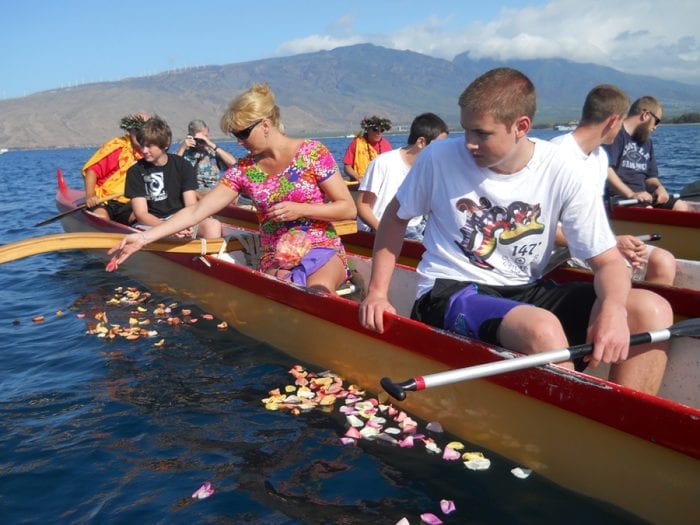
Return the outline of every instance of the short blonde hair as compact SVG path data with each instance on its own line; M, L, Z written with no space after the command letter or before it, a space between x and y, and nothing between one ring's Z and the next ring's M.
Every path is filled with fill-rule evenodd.
M510 68L502 67L488 71L472 81L459 98L459 106L464 110L470 111L476 114L491 114L494 120L503 124L509 129L520 116L527 116L532 120L536 110L536 95L535 88L529 78L520 71Z
M279 127L280 121L280 111L275 102L275 98L270 87L267 83L256 83L235 98L229 105L226 111L220 121L220 127L226 134L245 129L256 121L263 118L268 118L275 127Z
M662 106L658 99L652 96L643 96L634 101L629 111L629 116L633 116L640 115L646 111L649 111L657 114L662 110Z

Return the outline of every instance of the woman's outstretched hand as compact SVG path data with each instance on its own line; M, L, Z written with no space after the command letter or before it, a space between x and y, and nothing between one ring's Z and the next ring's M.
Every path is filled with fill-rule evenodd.
M110 272L116 270L120 264L124 262L128 257L142 248L147 242L147 238L143 232L137 232L125 236L118 245L112 248L108 251L108 255L114 255L107 265L106 270Z

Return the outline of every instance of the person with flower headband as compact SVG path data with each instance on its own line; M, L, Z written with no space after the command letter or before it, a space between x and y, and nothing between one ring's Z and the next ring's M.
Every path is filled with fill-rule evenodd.
M363 119L360 124L362 129L351 142L348 147L343 158L344 168L344 172L351 180L360 181L364 175L370 162L380 154L392 150L392 146L386 138L384 138L383 133L390 130L392 126L391 120L385 118L381 118L375 115Z
M129 199L123 196L127 170L138 160L143 157L135 134L151 116L145 113L137 113L122 117L119 127L127 133L111 139L102 145L91 157L82 168L88 209L103 219L113 220L125 224L130 224L135 220ZM109 200L103 200L111 196Z
M147 243L186 229L217 213L243 194L251 199L258 213L261 251L260 270L281 279L326 293L333 293L349 276L346 254L340 238L333 227L332 221L356 219L356 207L330 151L318 140L288 137L281 129L280 110L268 84L255 84L232 101L220 122L222 131L232 134L250 153L239 159L223 176L218 185L196 202L146 232L128 235L108 253L115 254L114 263L119 264Z

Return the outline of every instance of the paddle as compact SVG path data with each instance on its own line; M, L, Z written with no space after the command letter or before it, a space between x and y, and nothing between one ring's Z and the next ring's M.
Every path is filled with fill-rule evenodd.
M108 249L114 247L124 237L124 233L92 233L80 232L76 233L65 233L42 236L15 242L0 246L0 264L42 253L57 251L84 249ZM230 250L243 249L237 241L232 239L228 243L225 239L193 240L188 241L166 239L155 241L143 247L142 250L175 253L190 253L194 254L215 253L219 252L225 244Z
M542 275L546 275L568 261L571 257L568 247L558 246L553 252ZM644 242L660 241L662 236L658 233L651 233L649 234L645 234L637 235L637 238Z
M582 357L593 352L593 345L589 343L563 349L519 357L512 358L494 362L416 377L397 383L386 377L382 378L380 382L384 390L397 400L404 400L408 391L417 391L453 383L495 375L507 372L521 370L546 364L562 362ZM694 318L678 322L668 328L630 335L630 345L634 345L665 341L673 337L700 337L700 318Z
M45 225L55 221L63 217L81 210L87 209L87 204L83 204L81 205L63 212L59 213L44 220L34 225L33 227L37 227ZM105 202L122 196L124 193L115 193L99 199L97 202L97 204Z
M678 193L669 194L670 197L678 199L689 200L695 201L700 199L700 180L687 185ZM612 205L627 206L638 204L641 202L639 199L629 198L627 199L613 199Z

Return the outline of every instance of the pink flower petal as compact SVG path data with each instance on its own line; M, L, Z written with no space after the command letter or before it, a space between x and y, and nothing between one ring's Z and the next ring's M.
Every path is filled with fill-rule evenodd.
M456 509L454 502L452 500L448 500L442 499L440 502L440 506L443 513L447 515L455 511Z
M423 513L425 514L421 514L421 521L426 524L431 525L439 525L443 523L438 517L431 513Z
M118 265L116 261L117 259L115 255L107 264L105 268L107 272L112 272L118 269Z
M340 440L341 444L346 445L355 445L357 441L358 440L348 437L341 437Z
M353 427L349 427L345 434L345 437L347 437L355 439L360 439L363 437L362 436L357 428Z
M461 453L457 451L450 447L446 446L443 452L443 459L450 461L454 461L460 459L461 457Z
M399 446L403 448L410 448L414 446L414 443L413 436L409 435L405 439L401 440L398 441Z
M203 499L211 496L215 491L212 487L210 482L206 481L199 489L192 494L192 498L199 499Z

